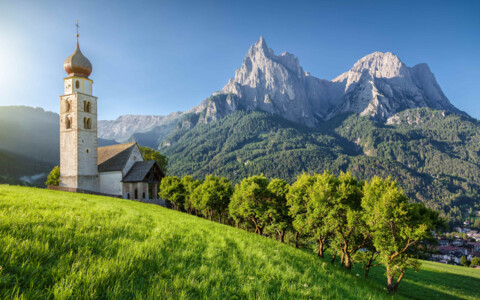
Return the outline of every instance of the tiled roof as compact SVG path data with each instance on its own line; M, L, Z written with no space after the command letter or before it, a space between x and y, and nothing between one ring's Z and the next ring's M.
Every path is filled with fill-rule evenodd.
M155 160L149 161L139 161L135 163L127 174L122 181L125 182L141 182L148 181L147 176L152 169L157 172L155 176L156 181L160 182L161 178L165 175L158 165Z
M125 166L131 153L136 145L136 142L132 142L130 143L120 144L102 147L98 147L98 157L97 161L98 165L98 172L118 171L122 171Z

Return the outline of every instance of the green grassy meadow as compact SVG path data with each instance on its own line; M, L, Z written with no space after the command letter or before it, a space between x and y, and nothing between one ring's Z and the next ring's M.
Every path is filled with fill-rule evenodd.
M24 298L29 299L46 298L65 299L88 298L153 299L162 298L185 299L243 299L247 298L270 299L374 299L393 298L385 292L385 277L381 268L372 269L370 280L363 279L363 273L357 266L350 272L319 258L313 253L281 244L273 240L237 229L157 206L119 199L14 186L0 185L0 298ZM480 295L480 271L471 269L425 262L420 273L408 273L395 298L443 299L447 298L472 299Z

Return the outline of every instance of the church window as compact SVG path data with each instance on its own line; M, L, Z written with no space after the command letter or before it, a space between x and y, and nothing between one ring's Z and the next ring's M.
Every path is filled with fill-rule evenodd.
M86 151L87 155L89 153L89 149L87 147Z
M134 199L138 199L138 191L139 190L135 189L134 194Z
M77 80L75 84L76 89L79 89L80 87L80 81Z
M83 122L84 120L84 128L87 129L91 129L91 119L89 118L84 117Z
M66 112L70 112L71 110L71 101L67 101L69 100L65 101L65 110Z
M89 101L84 101L84 111L86 112L90 112L91 108L91 105Z
M143 197L144 200L146 197L146 193L144 191L142 195Z
M66 125L66 129L71 129L72 125L71 117L69 116L67 116L65 120Z

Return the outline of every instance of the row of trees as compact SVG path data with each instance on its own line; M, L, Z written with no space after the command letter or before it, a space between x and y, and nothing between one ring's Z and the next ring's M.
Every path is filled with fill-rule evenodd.
M460 263L462 265L466 267L472 266L470 267L473 267L480 266L480 257L473 257L471 261L469 262L466 256L461 256Z
M321 258L325 256L325 250L329 250L332 263L338 258L343 266L349 270L355 262L362 264L367 278L370 268L381 263L386 267L387 285L389 292L396 292L408 266L419 269L419 263L415 258L425 252L433 239L433 232L443 227L445 223L436 212L427 208L421 203L411 203L395 181L376 177L366 182L360 182L349 173L342 173L337 177L328 172L313 175L303 174L291 185L280 179L269 179L262 175L248 177L233 187L229 180L221 177L207 176L203 182L188 176L182 178L168 176L163 179L160 186L160 197L171 200L173 208L252 231L257 234L276 238L281 242L288 242L297 247L309 247L312 241L316 242L315 250Z

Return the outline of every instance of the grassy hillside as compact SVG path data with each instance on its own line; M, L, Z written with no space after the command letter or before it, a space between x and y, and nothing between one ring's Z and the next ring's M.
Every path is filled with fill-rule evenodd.
M0 298L23 296L30 298L81 298L85 297L148 298L221 298L228 299L251 298L312 298L356 298L367 299L390 298L384 290L384 277L381 269L374 270L373 279L367 280L355 275L356 269L351 274L309 253L254 234L160 207L126 200L80 194L74 194L31 188L0 185ZM405 283L416 288L400 288L399 299L409 295L424 298L457 296L474 299L476 286L480 285L480 272L470 269L462 269L463 274L449 266L439 266L452 273L434 274L436 266L427 263L428 269L417 274L409 274ZM435 283L437 275L440 282Z

